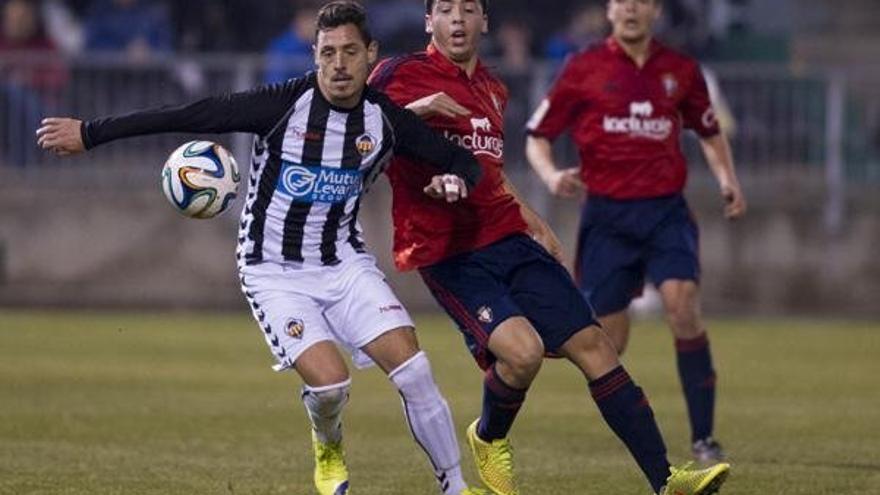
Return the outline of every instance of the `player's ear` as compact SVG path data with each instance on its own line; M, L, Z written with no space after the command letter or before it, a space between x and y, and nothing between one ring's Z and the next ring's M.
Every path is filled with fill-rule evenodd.
M379 49L379 45L378 41L374 40L373 39L367 47L368 62L371 66L375 64L378 58Z
M431 15L425 15L425 32L428 34L433 34L433 28L431 20Z
M483 17L482 28L481 30L482 34L488 34L489 30L489 23L488 16L484 14Z

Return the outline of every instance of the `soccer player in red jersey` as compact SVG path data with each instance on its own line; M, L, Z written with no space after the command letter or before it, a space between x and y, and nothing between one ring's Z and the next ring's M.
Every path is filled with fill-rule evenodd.
M508 94L503 84L480 63L477 51L481 35L488 30L487 0L426 0L426 31L432 35L427 51L384 61L374 70L370 84L386 93L393 101L412 110L452 141L472 151L483 168L483 181L459 204L439 207L420 197L429 169L419 162L396 160L387 169L393 191L394 248L396 265L402 270L417 269L436 299L458 325L479 366L485 370L482 415L468 427L467 437L483 482L497 495L518 494L508 433L547 351L562 356L577 366L589 382L589 388L605 420L630 451L657 494L713 494L725 479L730 466L723 464L696 471L670 469L665 446L646 397L619 362L616 348L594 319L591 308L561 263L557 239L543 221L519 200L503 173L503 116Z
M724 456L720 446L713 438L715 376L708 341L699 308L698 230L682 193L686 180L686 163L679 144L682 127L697 131L709 166L719 182L726 218L735 219L746 213L746 203L735 173L728 140L719 131L705 82L697 62L662 45L653 38L652 26L661 14L661 0L610 0L606 11L614 30L608 39L572 57L528 125L527 155L531 164L553 194L570 197L585 187L588 196L583 208L576 262L578 283L620 352L626 348L630 327L627 310L631 300L641 292L646 276L659 290L676 345L679 371L691 423L693 455L700 461L718 461ZM580 152L581 169L558 170L550 143L568 128Z

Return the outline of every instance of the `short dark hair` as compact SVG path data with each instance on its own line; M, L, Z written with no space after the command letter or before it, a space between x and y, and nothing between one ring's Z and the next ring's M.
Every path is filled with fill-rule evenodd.
M359 2L352 0L334 0L324 5L318 12L316 23L316 40L318 32L332 29L343 25L352 24L357 28L366 46L372 44L373 38L367 23L367 17L365 9Z
M425 0L426 13L429 14L433 11L434 3L435 5L436 0ZM481 4L484 14L488 14L489 0L479 0L480 5Z

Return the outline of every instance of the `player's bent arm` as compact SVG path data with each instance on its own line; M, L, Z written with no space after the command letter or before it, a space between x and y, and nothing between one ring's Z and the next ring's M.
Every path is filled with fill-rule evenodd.
M728 140L722 132L712 136L700 138L701 147L709 167L719 184L722 195L725 201L725 216L730 219L738 218L744 215L747 208L747 204L738 179L736 173L730 145Z
M432 129L411 111L399 107L385 97L383 103L383 110L390 121L395 133L395 152L413 159L421 163L425 163L436 167L439 173L456 175L464 181L468 189L472 191L482 177L482 170L477 160L470 151L453 144L436 131Z
M564 254L561 243L553 230L539 214L529 206L503 172L502 173L505 190L512 195L520 206L521 213L528 226L530 235L561 263L564 263Z
M558 169L555 163L551 141L544 137L532 134L527 136L526 147L526 156L532 168L545 184L552 194L564 197L576 197L583 188L582 184L579 178L577 169Z
M551 141L546 138L534 135L528 135L526 141L526 156L532 168L546 185L548 184L551 176L559 170L555 163Z

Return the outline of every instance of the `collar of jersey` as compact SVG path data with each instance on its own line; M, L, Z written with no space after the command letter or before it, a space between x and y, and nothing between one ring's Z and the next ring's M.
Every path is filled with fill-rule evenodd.
M632 61L631 57L630 57L613 36L608 36L605 41L605 45L610 52L614 54L622 57L627 60ZM653 58L662 50L663 46L656 38L652 38L650 43L648 60Z
M464 70L446 57L433 43L429 43L426 52L429 58L434 65L450 75L458 76L460 75L468 79L473 80L481 76L486 68L478 58L476 67L473 75L469 77Z

